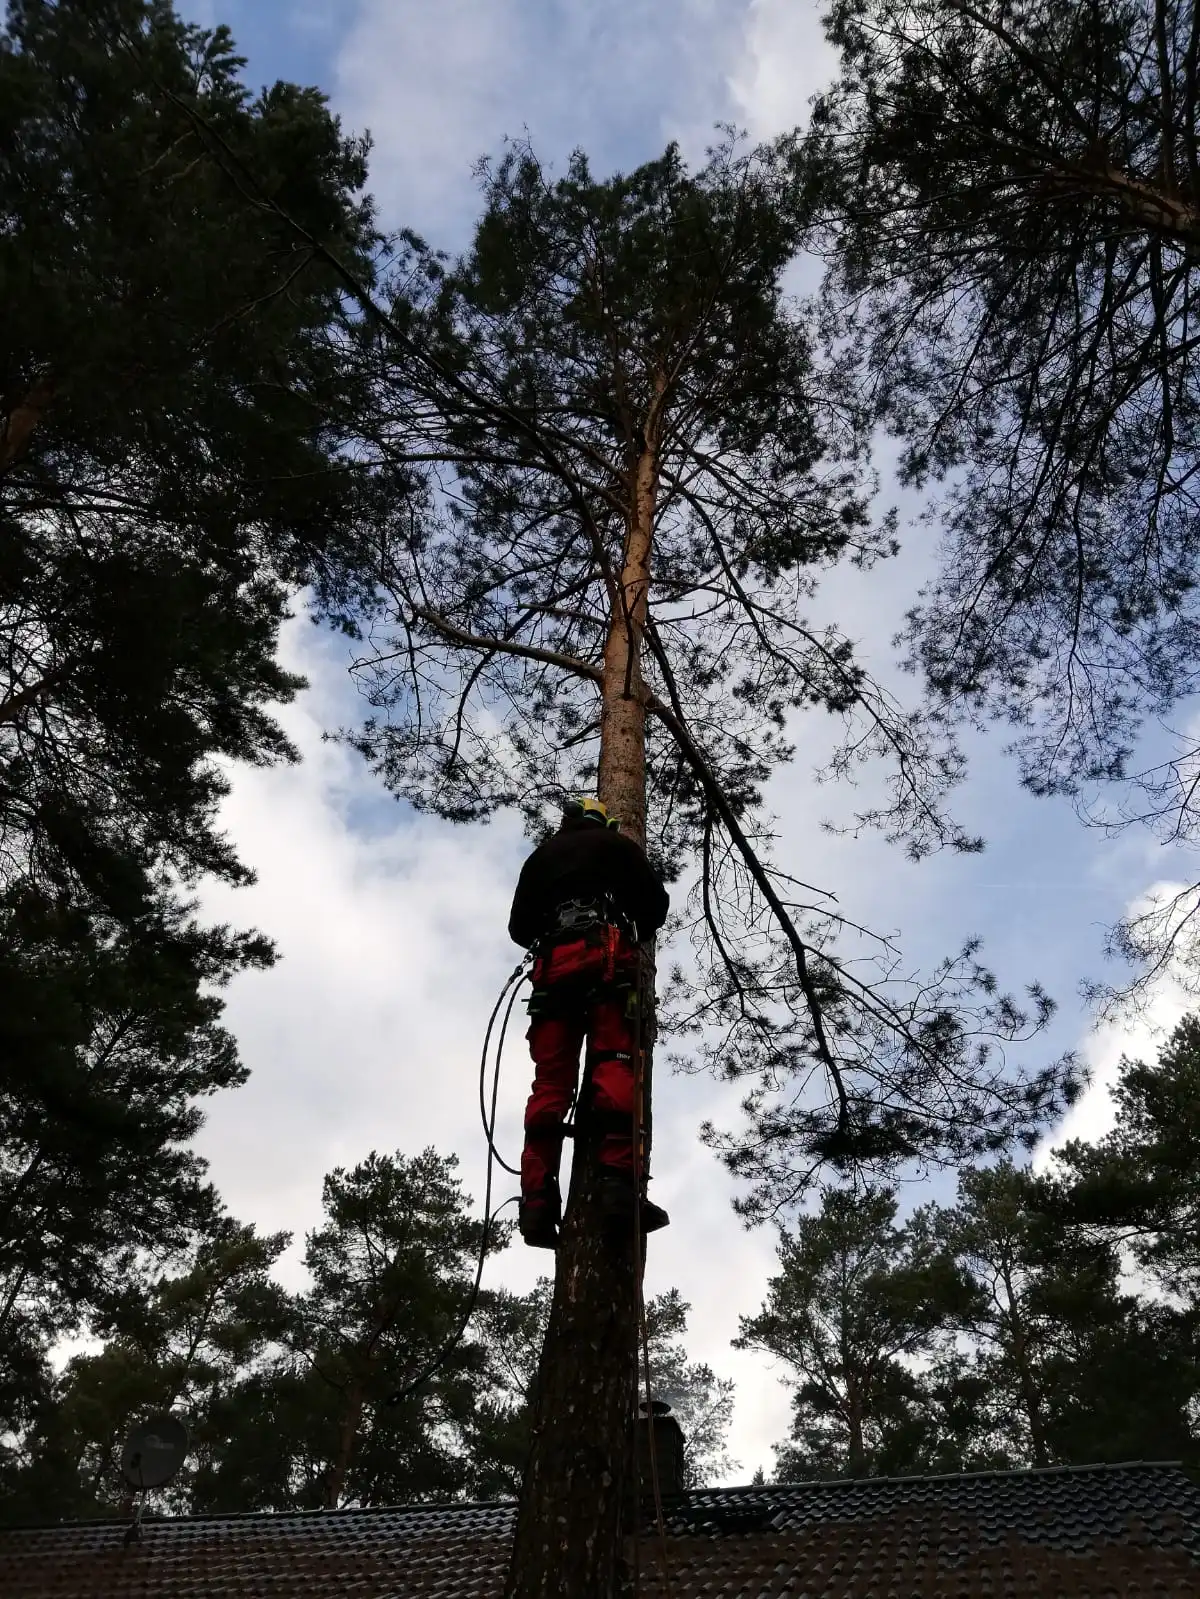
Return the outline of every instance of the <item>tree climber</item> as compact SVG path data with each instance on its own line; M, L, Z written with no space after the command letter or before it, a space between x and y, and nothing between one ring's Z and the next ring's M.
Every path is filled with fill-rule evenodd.
M559 831L535 849L522 868L512 906L508 931L516 943L535 952L528 1041L535 1068L533 1088L526 1107L518 1228L531 1247L555 1248L562 1209L558 1178L566 1117L576 1088L581 1047L587 1038L583 1116L600 1136L601 1203L612 1225L631 1220L635 1196L634 1127L638 1033L638 943L653 936L665 921L669 903L666 890L641 848L621 832L598 799L585 798L568 802ZM641 1231L646 1234L668 1224L667 1212L644 1198L644 1175L640 1200Z

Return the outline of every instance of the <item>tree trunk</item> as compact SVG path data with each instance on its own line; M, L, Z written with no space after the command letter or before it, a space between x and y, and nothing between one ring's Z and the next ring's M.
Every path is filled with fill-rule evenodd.
M29 1270L27 1266L19 1269L0 1313L0 1331L4 1330L9 1315L14 1307L16 1299L27 1278Z
M0 724L15 722L24 711L62 683L78 665L78 659L69 658L48 671L39 679L16 692L0 703Z
M1023 1337L1019 1332L1014 1335L1013 1353L1021 1389L1023 1403L1029 1427L1034 1467L1048 1467L1050 1461L1041 1414L1041 1401L1029 1365L1026 1345Z
M12 407L0 425L0 470L7 468L23 454L32 434L52 402L56 386L53 378L45 376L36 381L28 393Z
M3 1257L3 1242L6 1237L9 1224L23 1191L37 1174L45 1157L45 1145L39 1145L37 1151L13 1186L6 1198L4 1209L0 1214L0 1258Z
M645 1245L636 1259L632 1235L612 1240L602 1232L597 1183L596 1139L576 1136L570 1186L556 1262L555 1292L537 1378L531 1449L523 1480L504 1599L616 1599L626 1586L622 1557L623 1519L632 1463L633 1422L637 1391L638 1301ZM632 506L619 584L604 653L598 795L634 841L645 845L645 710L641 693L641 640L646 616L658 470L650 433L632 475ZM653 955L643 962L643 1122L649 1126L649 1062L653 1023Z
M864 1436L862 1396L858 1383L850 1378L847 1383L848 1452L847 1471L849 1476L858 1477L866 1474L866 1452Z
M621 830L645 847L645 706L642 695L641 646L648 605L653 515L657 491L657 457L649 448L641 454L634 475L634 512L627 539L618 595L613 607L604 654L598 787L600 799L621 822Z
M1034 1467L1047 1467L1050 1461L1043 1423L1041 1398L1030 1363L1027 1336L1011 1276L1005 1268L1003 1278L1008 1300L1008 1318L1011 1341L1011 1354L1016 1371L1029 1430Z
M345 1406L339 1424L336 1451L327 1476L325 1496L325 1509L337 1509L345 1489L349 1466L361 1422L364 1405L364 1396L361 1381L354 1379L347 1394Z

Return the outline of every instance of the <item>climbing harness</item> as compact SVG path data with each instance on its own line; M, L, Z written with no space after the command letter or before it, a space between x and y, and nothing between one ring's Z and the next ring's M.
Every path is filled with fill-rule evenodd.
M569 931L584 930L609 926L619 928L635 944L638 940L635 922L607 895L591 899L571 899L560 904L557 908L549 937L556 938Z
M531 978L533 987L528 1006L530 1017L570 1016L605 991L636 988L635 959L638 942L636 924L609 902L571 900L561 907L554 926L535 946ZM629 950L623 957L621 947L624 940ZM597 952L602 954L597 972Z
M632 922L605 901L569 901L562 909L555 932L535 945L528 1010L532 1019L542 1021L585 1017L596 1002L625 995L624 1014L626 1021L633 1021L637 1007L639 957ZM597 1068L610 1060L633 1065L631 1050L598 1043L589 1035L581 1079L571 1103L578 1107L577 1122L587 1121L589 1130L600 1135L623 1135L628 1128L628 1114L593 1105L593 1089ZM574 1137L575 1126L569 1120L563 1124L563 1137Z

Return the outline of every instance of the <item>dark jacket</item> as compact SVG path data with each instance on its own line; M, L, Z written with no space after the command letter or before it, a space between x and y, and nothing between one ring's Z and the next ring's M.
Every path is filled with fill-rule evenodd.
M605 896L635 924L640 940L648 938L664 924L669 906L668 894L642 849L630 839L591 820L567 820L559 831L537 847L525 862L518 881L509 921L509 934L515 942L527 949L552 930L557 909L570 900L590 900Z

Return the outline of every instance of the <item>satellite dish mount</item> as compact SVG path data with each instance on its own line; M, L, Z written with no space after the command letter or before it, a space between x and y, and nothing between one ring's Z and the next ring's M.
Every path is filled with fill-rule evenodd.
M158 1413L132 1426L122 1449L121 1470L125 1482L136 1494L133 1519L125 1535L125 1547L141 1541L142 1533L141 1525L145 1492L165 1485L175 1477L185 1460L189 1444L188 1430L181 1418L169 1413Z

